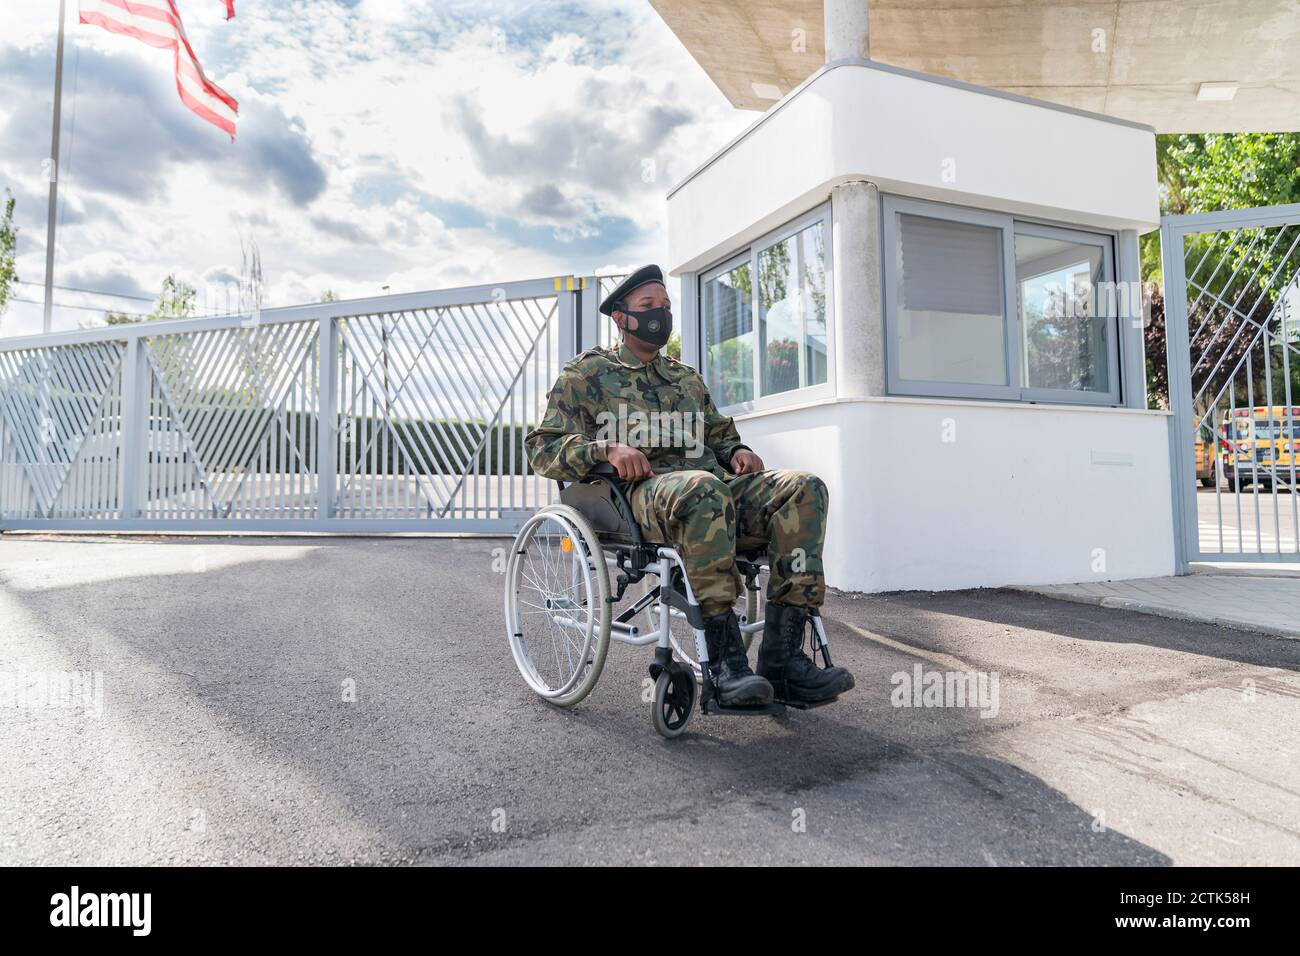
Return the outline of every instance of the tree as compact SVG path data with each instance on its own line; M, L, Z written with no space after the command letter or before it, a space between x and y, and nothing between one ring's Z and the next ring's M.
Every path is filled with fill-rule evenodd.
M681 339L679 334L675 333L669 338L665 346L665 352L669 357L679 361L681 360Z
M1144 343L1148 404L1148 408L1165 410L1169 409L1168 369L1165 350L1166 346L1164 294L1158 283L1152 282L1146 285L1150 317L1144 329Z
M194 313L197 292L195 287L184 281L179 279L173 274L169 274L163 281L160 296L154 310L149 316L149 320L157 320L188 317Z
M172 272L163 281L159 297L152 311L143 317L135 314L116 311L104 312L103 323L110 326L115 325L130 324L141 321L153 321L188 317L194 313L197 294L195 287L177 277Z
M1189 237L1184 253L1190 284L1189 330L1195 354L1209 351L1223 359L1217 372L1201 369L1193 388L1203 391L1202 404L1210 401L1222 391L1224 403L1235 394L1240 404L1247 402L1247 384L1239 375L1231 390L1226 387L1235 367L1252 347L1260 354L1252 359L1255 398L1264 393L1264 368L1269 367L1275 391L1286 384L1278 348L1265 357L1262 343L1254 343L1251 322L1264 322L1300 265L1300 257L1289 251L1289 236L1275 246L1270 235L1255 243L1249 235L1234 244L1211 233ZM1165 134L1157 137L1157 166L1162 214L1179 215L1300 202L1300 133ZM1167 371L1165 367L1164 296L1157 293L1159 305L1146 329L1149 404L1168 408ZM1163 282L1159 233L1150 233L1142 239L1142 275ZM1294 393L1300 389L1300 363L1290 362Z
M18 280L15 264L18 229L13 222L15 199L6 187L5 193L6 199L3 206L3 212L0 216L0 317L5 313L14 286Z
M1245 133L1237 134L1164 134L1157 136L1157 175L1162 215L1180 215L1300 202L1300 133ZM1162 280L1159 232L1148 233L1142 240L1142 274L1149 279Z

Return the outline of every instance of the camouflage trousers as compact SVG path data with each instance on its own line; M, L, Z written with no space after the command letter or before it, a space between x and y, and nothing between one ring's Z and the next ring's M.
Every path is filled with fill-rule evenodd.
M648 541L674 547L683 559L689 581L706 618L727 612L740 594L744 583L735 565L736 550L747 551L766 546L771 569L767 592L768 601L807 607L820 607L825 594L822 558L828 500L826 486L815 474L796 470L771 470L721 479L706 470L686 470L655 475L632 488L629 497L633 512Z

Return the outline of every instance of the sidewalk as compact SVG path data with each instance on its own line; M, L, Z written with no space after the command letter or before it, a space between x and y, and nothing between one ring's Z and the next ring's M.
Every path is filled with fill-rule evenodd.
M1058 599L1134 611L1183 620L1205 622L1282 638L1300 639L1300 566L1265 566L1202 564L1193 566L1194 573L1186 576L1151 578L1119 581L1019 587L1014 589Z

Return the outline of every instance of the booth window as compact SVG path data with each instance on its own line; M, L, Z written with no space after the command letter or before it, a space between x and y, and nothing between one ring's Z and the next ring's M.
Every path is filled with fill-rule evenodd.
M892 393L1057 402L1119 403L1117 298L1114 293L1113 236L1015 220L1010 216L886 196L884 207L885 291L888 385Z
M829 227L826 206L761 239L747 251L701 275L700 285L701 338L704 378L719 407L762 403L763 399L827 384L829 369L827 299Z

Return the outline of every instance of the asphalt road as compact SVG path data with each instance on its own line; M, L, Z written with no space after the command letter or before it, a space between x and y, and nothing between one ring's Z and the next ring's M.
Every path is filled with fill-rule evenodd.
M654 732L639 692L650 652L616 645L596 692L574 711L557 711L532 696L516 673L504 641L496 540L364 539L63 539L0 536L0 677L9 674L9 699L0 701L0 863L567 863L1300 864L1300 643L1005 591L831 597L825 612L837 662L854 670L859 686L835 706L779 718L698 718L685 738L664 742ZM998 673L998 712L990 718L969 707L895 707L891 675L923 669ZM37 675L102 672L102 713L32 705Z

